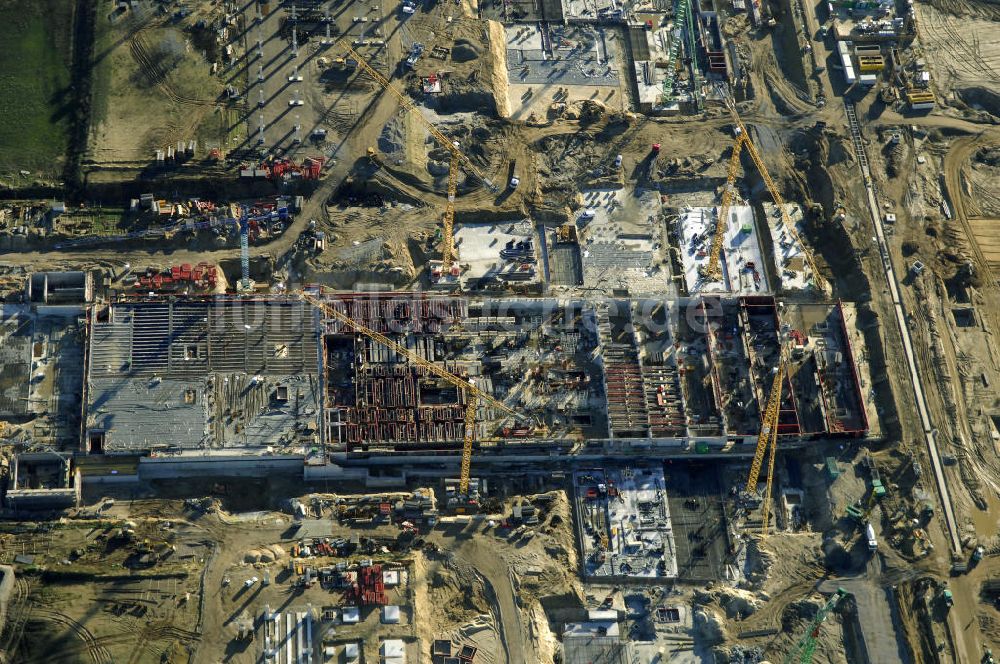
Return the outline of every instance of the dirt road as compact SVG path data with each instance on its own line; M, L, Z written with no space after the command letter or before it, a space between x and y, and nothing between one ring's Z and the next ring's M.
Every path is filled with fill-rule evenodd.
M478 535L460 542L435 532L435 540L439 537L442 548L453 550L456 558L469 563L485 582L488 597L497 625L506 663L513 664L538 661L535 646L523 624L517 601L515 597L508 564L497 553L496 548L490 545L490 541Z

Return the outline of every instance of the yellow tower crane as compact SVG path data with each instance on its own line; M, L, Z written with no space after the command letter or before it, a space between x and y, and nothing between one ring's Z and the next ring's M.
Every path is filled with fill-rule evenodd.
M477 387L469 380L462 378L434 363L430 362L386 336L349 317L318 297L305 292L299 291L297 295L330 318L337 321L353 331L391 349L417 366L442 379L466 394L465 428L462 453L459 492L460 496L469 496L471 462L475 437L474 429L476 412L479 402L492 407L522 422L530 423L530 419L517 412Z
M740 133L733 145L731 158L728 165L727 180L723 194L717 221L717 225L708 259L700 271L702 277L711 280L718 280L721 276L721 262L720 258L722 249L729 210L736 194L735 183L740 168L740 157L744 142L748 142L745 133Z
M825 291L828 285L816 265L812 252L800 237L788 213L782 196L754 144L738 112L735 102L727 88L723 88L723 94L726 105L733 119L737 134L728 171L726 188L724 192L713 243L709 258L702 272L703 276L717 278L721 272L720 257L729 208L735 191L735 181L742 149L746 149L780 212L783 225L789 234L800 247L811 274L811 279L818 290Z
M773 479L782 388L788 365L783 351L778 367L775 373L758 436L756 449L745 489L746 494L753 496L757 495L757 485L765 454L770 451L764 496L761 508L762 526L761 535L766 538L768 531Z
M338 42L340 47L356 61L359 67L375 80L382 88L392 94L399 102L402 108L420 121L440 145L450 152L450 167L448 180L447 199L443 217L442 236L442 268L445 272L450 269L454 259L454 239L453 235L454 209L457 191L457 176L459 166L481 181L493 192L497 191L496 185L480 171L452 140L447 137L420 113L413 101L395 88L387 78L373 67L359 54L345 42Z

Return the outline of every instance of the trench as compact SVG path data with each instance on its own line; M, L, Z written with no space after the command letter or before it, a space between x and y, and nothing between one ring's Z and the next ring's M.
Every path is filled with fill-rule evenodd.
M63 176L68 197L72 199L80 195L83 188L82 162L87 150L92 110L93 58L96 30L97 3L92 0L77 0L76 4L73 37L73 55L71 73L71 89L75 110L71 122L70 136Z

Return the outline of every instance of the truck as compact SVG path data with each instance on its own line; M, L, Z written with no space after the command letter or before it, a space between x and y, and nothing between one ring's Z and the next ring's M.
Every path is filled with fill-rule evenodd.
M878 545L873 526L870 522L866 528L866 535L868 547L870 552L876 552Z
M520 181L516 174L516 160L511 160L508 171L508 185L511 190L515 190L518 186Z

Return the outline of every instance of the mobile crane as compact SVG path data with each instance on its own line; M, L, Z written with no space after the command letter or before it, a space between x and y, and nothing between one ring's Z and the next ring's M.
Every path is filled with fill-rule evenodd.
M459 497L469 497L470 476L473 448L476 436L474 431L477 409L480 402L500 411L522 423L531 423L531 419L517 412L477 387L471 382L425 359L384 335L351 318L346 314L331 306L318 297L300 290L297 295L325 315L337 321L355 333L363 336L391 349L417 366L438 377L465 393L467 400L465 414L465 428L463 442L459 488Z
M808 630L797 642L794 648L783 658L783 664L811 664L817 645L820 628L830 614L849 594L844 588L838 588L834 594L817 613L810 623Z
M450 152L450 167L448 180L447 199L443 216L442 235L442 271L446 272L450 270L455 257L453 232L454 208L457 191L457 174L459 166L479 180L493 192L499 191L497 186L479 170L454 142L449 139L418 111L413 101L396 89L386 77L371 66L365 59L346 43L338 42L343 51L356 61L361 69L370 76L385 90L391 93L399 102L402 108L420 121L440 145ZM369 155L373 155L375 150L369 149Z

